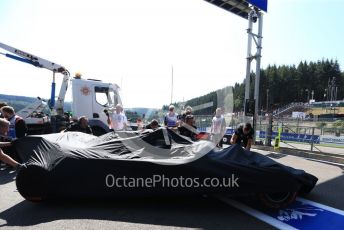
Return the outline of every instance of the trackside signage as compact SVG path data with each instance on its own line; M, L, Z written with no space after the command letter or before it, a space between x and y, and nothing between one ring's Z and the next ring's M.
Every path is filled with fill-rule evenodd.
M267 10L268 0L246 0L247 2L252 4L253 5L266 12L267 12Z
M344 146L344 136L338 136L340 137L328 135L321 135L320 138L320 143L323 144L333 144L337 145Z
M300 134L292 133L281 133L281 140L284 141L302 142L309 143L314 142L312 143L318 144L320 143L320 139L319 135ZM261 138L265 138L265 131L257 131L257 137ZM276 137L278 133L277 132L273 132L272 134L272 138L274 138Z

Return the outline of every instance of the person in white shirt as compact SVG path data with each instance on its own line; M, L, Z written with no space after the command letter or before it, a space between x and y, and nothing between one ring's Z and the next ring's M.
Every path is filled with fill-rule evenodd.
M221 108L217 108L216 111L216 113L212 120L211 133L211 140L219 147L220 147L221 140L225 132L226 128L225 118L224 117Z
M126 130L127 126L127 119L124 113L123 112L123 108L121 104L117 104L116 107L116 111L110 115L109 120L108 118L108 122L111 130L112 129L115 131L119 131Z

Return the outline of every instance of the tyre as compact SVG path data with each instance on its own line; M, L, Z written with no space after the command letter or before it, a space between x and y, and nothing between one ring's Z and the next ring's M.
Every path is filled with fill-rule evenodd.
M49 189L48 180L48 172L47 170L42 168L35 165L32 165L28 167L30 168L24 168L19 170L16 178L16 185L19 193L27 200L34 202L39 202L46 199L45 198L50 188Z
M274 193L259 193L258 196L260 201L266 206L270 208L281 209L279 208L284 208L291 204L293 202L294 202L297 196L297 192L278 192Z

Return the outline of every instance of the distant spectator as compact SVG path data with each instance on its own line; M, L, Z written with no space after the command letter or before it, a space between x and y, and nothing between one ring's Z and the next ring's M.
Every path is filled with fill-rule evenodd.
M157 120L153 119L149 124L145 126L145 129L154 129L152 130L159 128L160 126Z
M222 113L222 109L221 108L217 108L216 111L216 113L212 120L211 133L211 139L217 146L218 147L222 147L222 138L224 135L226 130L226 126L225 119Z
M92 130L88 123L88 120L86 116L81 116L78 120L78 121L71 124L66 130L67 131L72 131L81 132L89 134L93 134Z
M123 112L123 108L121 104L117 104L116 107L116 111L108 116L108 123L110 127L110 129L112 129L115 131L119 131L126 130L127 126L127 118Z
M169 111L166 115L164 119L164 125L170 128L173 128L178 126L178 114L174 112L175 107L172 105L169 106Z
M137 126L137 130L142 130L143 128L143 122L141 118L137 118L136 122Z
M178 127L179 133L184 136L191 138L191 140L196 141L196 136L198 132L197 133L197 128L194 124L194 119L193 115L190 115L190 114L185 117L185 123L183 123L181 127Z
M13 107L9 106L5 106L1 108L1 112L5 119L6 118L10 123L9 131L8 135L13 138L21 138L27 135L28 129L26 125L26 123L23 118L15 114Z

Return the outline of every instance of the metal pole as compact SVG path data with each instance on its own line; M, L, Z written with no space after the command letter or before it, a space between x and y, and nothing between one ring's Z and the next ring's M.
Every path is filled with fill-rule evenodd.
M256 63L256 69L255 88L254 96L255 102L255 107L254 120L258 118L259 98L260 78L260 67L261 59L262 39L262 34L263 18L262 14L259 12L257 12L258 16L258 37L257 35L258 40L257 44ZM254 127L254 130L256 130L256 127Z
M311 151L313 151L314 144L314 140L313 136L314 138L314 133L315 127L312 127L312 131L311 142Z
M268 113L268 115L267 120L268 118L266 129L265 144L265 146L271 146L272 132L272 117L273 117L272 113Z
M251 53L252 47L252 28L253 24L252 17L252 13L249 14L248 25L248 30L247 28L248 37L247 56L246 74L245 85L245 92L244 107L244 111L246 111L246 99L249 99L250 97L250 77L251 65L252 57Z
M267 93L266 106L266 113L269 113L269 89L267 89Z

